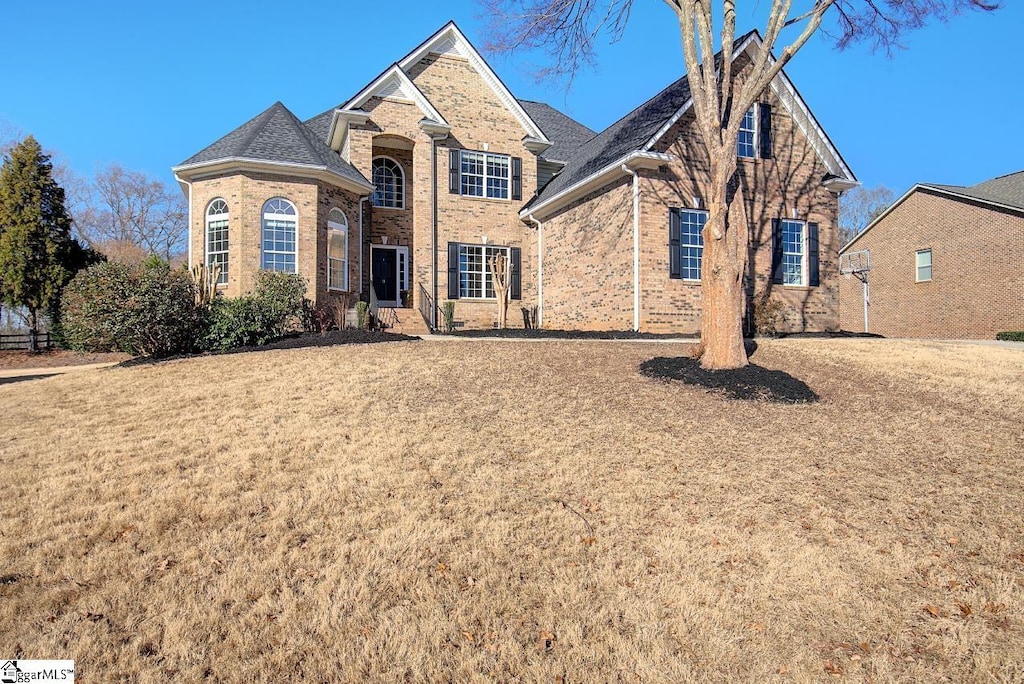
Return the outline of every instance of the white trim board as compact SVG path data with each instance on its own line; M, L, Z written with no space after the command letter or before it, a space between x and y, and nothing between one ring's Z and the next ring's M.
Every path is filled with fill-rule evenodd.
M426 117L442 125L450 125L397 63L390 67L339 109L346 110L354 110L359 109L372 97L377 96L383 99L390 99L414 103ZM397 97L397 93L401 93L401 97Z

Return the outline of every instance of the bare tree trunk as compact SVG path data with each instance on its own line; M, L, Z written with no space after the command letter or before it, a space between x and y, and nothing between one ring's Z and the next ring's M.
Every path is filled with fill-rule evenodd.
M489 261L489 266L498 306L498 327L502 329L507 328L508 295L510 280L510 266L508 258L503 255L493 256Z
M729 176L735 176L735 162L712 164L713 173L720 177L712 179L708 221L703 231L704 243L702 267L701 338L703 349L701 359L702 367L713 370L741 368L749 364L744 346L742 323L745 299L743 280L747 259L747 244L749 232L741 187L738 183L729 199Z
M39 351L38 342L38 318L37 311L33 306L28 309L29 313L28 319L29 327L29 350L34 353Z

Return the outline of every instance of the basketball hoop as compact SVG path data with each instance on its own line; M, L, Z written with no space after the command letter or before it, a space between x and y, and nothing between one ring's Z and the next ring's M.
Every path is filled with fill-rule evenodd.
M840 256L840 272L847 280L854 276L863 283L864 332L868 333L869 293L868 273L871 269L870 250L860 250L859 251L849 252Z

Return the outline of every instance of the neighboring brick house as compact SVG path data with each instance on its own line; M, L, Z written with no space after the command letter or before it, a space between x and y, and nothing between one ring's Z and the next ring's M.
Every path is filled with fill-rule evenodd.
M307 276L314 301L373 299L382 307L394 307L403 328L437 324L439 302L456 300L456 319L467 327L493 327L498 313L486 260L495 253L507 254L512 265L510 324L522 325L517 309L536 307L540 323L547 328L699 332L701 229L707 215L701 198L708 165L693 124L687 81L684 77L599 134L542 103L516 100L454 23L448 24L344 103L302 123L279 103L173 169L190 198L190 262L224 264L221 287L228 297L249 290L259 269L283 270ZM767 287L784 304L785 330L837 329L837 193L858 183L784 73L746 116L737 149L747 193L751 235L748 293ZM762 44L753 31L736 42L733 57L739 75Z
M868 331L890 337L993 339L997 332L1024 330L1024 265L1020 256L1024 246L1024 170L967 187L917 183L844 247L841 253L870 252ZM862 331L864 323L862 283L856 279L840 280L841 322L844 330Z

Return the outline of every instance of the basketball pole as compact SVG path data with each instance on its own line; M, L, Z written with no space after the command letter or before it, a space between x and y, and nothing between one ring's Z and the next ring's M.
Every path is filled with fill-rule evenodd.
M863 284L863 299L864 333L869 333L869 284L866 272L857 272L856 274Z

